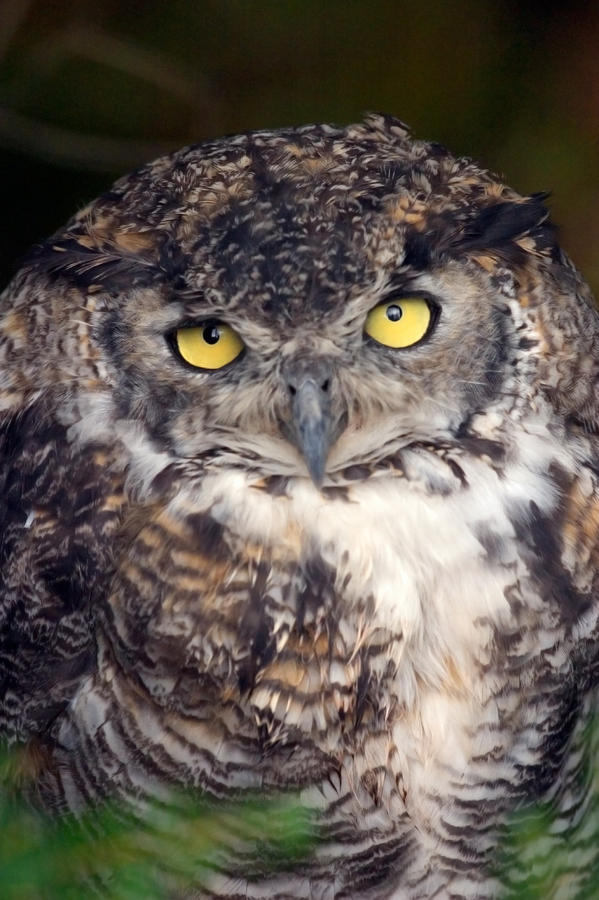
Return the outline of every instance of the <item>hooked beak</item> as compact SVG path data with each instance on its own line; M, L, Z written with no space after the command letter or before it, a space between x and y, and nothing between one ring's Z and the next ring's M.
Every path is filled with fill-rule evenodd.
M331 374L330 367L321 360L317 360L308 365L290 368L286 374L288 389L291 401L291 421L287 429L289 436L304 458L310 475L316 486L320 487L323 480L328 452L333 441L331 417L331 398L330 394Z

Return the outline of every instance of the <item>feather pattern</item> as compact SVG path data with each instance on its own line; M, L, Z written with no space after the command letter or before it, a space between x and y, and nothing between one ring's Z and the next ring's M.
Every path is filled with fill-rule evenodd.
M33 788L39 803L60 813L115 796L135 808L175 783L219 802L249 792L298 791L323 836L310 860L274 874L259 854L250 858L231 842L215 871L199 873L189 897L415 898L500 896L494 854L513 811L541 801L553 804L556 825L538 853L548 864L561 841L580 862L568 889L582 883L592 850L583 823L593 792L584 777L585 723L594 706L597 671L599 522L598 447L599 320L588 290L555 241L542 196L521 197L475 163L413 138L401 123L383 115L344 129L326 125L242 135L181 150L123 179L32 254L1 299L0 319L0 730L9 740L41 748ZM427 336L407 349L390 349L364 335L365 317L378 303L423 297L435 313ZM288 372L312 379L331 427L323 482L315 485L292 428L296 387ZM221 370L193 370L176 356L176 329L223 321L239 334L245 351ZM527 873L512 867L510 889L517 891Z

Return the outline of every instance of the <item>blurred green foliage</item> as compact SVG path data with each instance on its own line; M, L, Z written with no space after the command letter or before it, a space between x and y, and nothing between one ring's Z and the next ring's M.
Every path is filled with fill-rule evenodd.
M184 895L191 885L206 882L222 860L232 855L244 873L255 857L261 860L262 871L273 873L304 864L317 845L320 836L312 813L290 794L265 798L254 795L235 803L211 804L195 791L172 790L159 801L133 801L130 810L111 802L86 811L77 819L70 814L58 818L40 813L27 798L27 779L23 780L20 750L0 749L0 897L4 900L74 900L95 895L107 900L161 900ZM497 848L496 872L502 883L505 900L544 900L556 896L577 900L595 900L599 895L599 777L593 760L599 740L599 723L595 718L586 725L585 760L578 775L589 789L584 816L564 830L561 824L556 830L555 809L551 801L515 811ZM581 859L587 860L581 879Z
M224 848L233 848L234 855L258 854L270 872L289 867L305 858L314 846L316 833L307 810L289 795L266 799L254 797L233 804L211 805L192 792L174 791L162 801L148 801L134 811L110 803L86 812L78 819L68 815L56 820L35 810L15 788L13 772L19 767L15 753L5 750L0 753L0 897L4 900L79 900L83 897L99 895L110 900L158 900L180 894L199 878L204 880L217 865Z
M0 0L0 157L5 195L3 238L0 249L0 280L5 283L20 253L58 227L79 207L108 186L115 177L170 148L236 131L328 120L343 123L359 118L367 110L387 111L407 121L419 136L444 142L455 152L480 158L522 192L552 190L554 217L562 227L562 241L595 287L599 288L599 218L594 214L599 196L599 4L571 0L570 4L483 0L253 0L73 0Z
M550 804L541 804L536 808L520 812L514 816L508 834L499 854L499 872L503 877L506 900L546 900L550 897L561 896L573 900L595 900L599 895L599 863L596 850L588 854L592 860L583 877L583 885L580 884L580 874L577 870L578 857L574 858L570 855L568 841L564 840L556 850L551 838L554 834L555 811ZM588 813L592 818L592 842L596 845L599 840L599 811L595 809ZM539 855L539 848L547 847L549 841L554 853L548 858L547 853ZM512 871L519 871L520 878L512 880ZM522 871L527 872L527 877L521 878Z

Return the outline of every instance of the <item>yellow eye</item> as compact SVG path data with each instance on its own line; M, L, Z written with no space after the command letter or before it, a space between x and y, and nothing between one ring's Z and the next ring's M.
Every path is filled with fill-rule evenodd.
M367 317L364 329L366 334L382 345L393 348L403 348L411 346L420 341L426 334L431 323L432 315L430 305L424 298L415 296L395 298L378 305L371 310Z
M180 328L175 333L175 341L178 352L184 361L197 368L208 370L216 370L223 367L238 357L244 348L244 344L236 332L229 326L223 323L214 321L209 321L198 326Z

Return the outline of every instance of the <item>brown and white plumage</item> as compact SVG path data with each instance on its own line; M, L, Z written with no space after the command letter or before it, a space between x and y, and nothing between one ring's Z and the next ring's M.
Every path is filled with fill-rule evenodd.
M219 798L292 789L314 810L324 839L298 871L266 874L259 859L239 865L234 854L220 872L189 888L206 897L489 897L501 891L493 871L496 842L512 809L546 799L556 808L555 840L579 850L581 879L589 848L576 832L585 810L582 727L593 700L597 663L599 321L587 288L558 247L540 196L520 197L470 160L456 159L438 145L414 141L399 121L375 115L348 129L324 126L248 134L186 149L126 177L33 253L3 296L0 321L1 511L0 726L8 737L33 749L41 798L51 808L81 810L88 802L115 795L136 804L174 782ZM424 339L404 349L389 349L363 334L368 311L397 296L424 297L436 316ZM193 370L172 349L176 330L207 321L227 323L242 339L245 352L221 370ZM297 397L308 383L327 425L319 434L324 472L302 427Z

